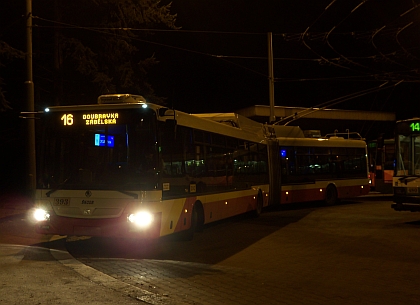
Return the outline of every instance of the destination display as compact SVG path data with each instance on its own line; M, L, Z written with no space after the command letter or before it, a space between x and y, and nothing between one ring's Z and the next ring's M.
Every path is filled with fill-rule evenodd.
M120 113L118 112L91 113L80 113L65 113L60 116L61 124L65 126L80 125L115 125L119 123Z
M411 119L413 120L408 120L397 122L396 127L396 133L404 135L417 134L415 135L420 134L420 119Z
M411 131L416 132L420 132L420 121L416 121L418 122L412 122L410 125Z

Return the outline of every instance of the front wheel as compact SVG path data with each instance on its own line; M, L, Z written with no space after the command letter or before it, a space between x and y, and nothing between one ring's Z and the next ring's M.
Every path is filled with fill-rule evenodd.
M255 217L260 217L258 216L262 213L263 207L263 198L261 193L259 193L257 197L256 209L253 212L252 210L252 215Z
M184 231L180 232L180 239L188 241L192 240L195 232L201 232L203 229L203 223L204 221L203 216L203 212L201 206L197 204L195 204L192 211L191 218L191 223L190 228Z
M338 199L338 193L336 188L333 184L329 184L326 189L325 200L326 205L334 205L337 203Z

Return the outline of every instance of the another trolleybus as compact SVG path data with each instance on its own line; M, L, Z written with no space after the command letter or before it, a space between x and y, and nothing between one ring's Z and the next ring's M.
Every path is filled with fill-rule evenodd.
M371 182L370 189L376 192L391 194L393 191L393 177L395 169L395 139L381 139L370 141L368 144L368 153L369 171Z
M420 211L420 118L415 118L396 122L395 136L396 150L396 167L393 179L394 196L393 200L394 202L391 207L397 211Z

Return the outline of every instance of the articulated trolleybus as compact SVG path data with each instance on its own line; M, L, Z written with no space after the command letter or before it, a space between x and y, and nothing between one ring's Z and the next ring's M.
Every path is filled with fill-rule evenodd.
M138 238L155 238L179 232L189 238L205 224L247 212L259 215L264 207L270 204L280 204L320 200L332 205L339 199L364 195L369 192L366 143L360 139L350 139L335 135L322 138L307 138L299 127L283 126L266 126L235 114L212 114L192 115L148 103L141 96L127 95L106 95L99 97L97 105L59 106L46 109L41 115L41 123L37 148L38 164L38 177L34 215L36 231L43 234L101 236Z
M41 115L41 126L37 149L38 161L37 166L38 176L34 214L37 232L43 234L121 237L136 238L154 238L180 232L189 237L202 225L246 212L258 214L268 203L268 170L267 147L263 136L235 127L149 103L142 96L126 95L106 95L98 97L98 104L78 106L57 106L46 109Z
M396 122L395 138L396 150L396 166L393 179L394 199L394 203L391 207L397 211L420 211L420 117Z

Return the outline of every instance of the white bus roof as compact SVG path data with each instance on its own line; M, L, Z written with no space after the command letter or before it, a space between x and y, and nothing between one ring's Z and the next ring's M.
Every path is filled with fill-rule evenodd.
M305 137L304 133L300 127L296 126L269 125L260 123L236 113L212 113L190 114L180 111L170 109L160 105L149 103L141 96L126 94L111 94L98 97L98 104L66 106L54 106L49 109L54 111L61 110L96 110L103 107L115 109L137 108L146 105L158 111L160 120L166 120L172 118L177 120L179 125L181 125L232 136L256 142L264 142L268 138L276 138L281 143L301 143L297 145L316 143L317 139ZM318 139L318 145L324 146L326 142L338 142L331 139L326 140L325 138L322 140ZM338 145L350 145L342 143ZM347 139L343 142L349 143ZM352 142L357 140L349 140Z
M267 125L255 121L239 114L235 113L203 113L201 114L192 114L195 116L202 118L204 118L239 128L243 130L258 134L265 137L271 136L276 137L285 137L300 138L304 138L304 134L300 127L296 126Z

